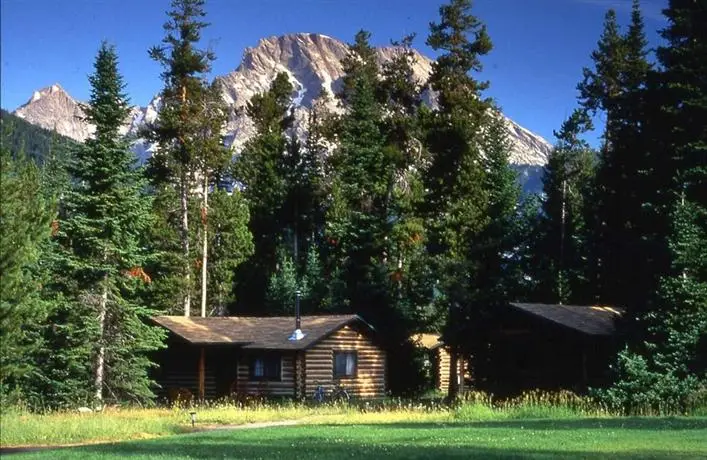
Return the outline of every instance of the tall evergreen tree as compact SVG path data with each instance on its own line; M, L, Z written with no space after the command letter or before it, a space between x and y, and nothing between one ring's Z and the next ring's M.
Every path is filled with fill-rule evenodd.
M621 35L615 10L609 9L605 15L604 28L596 49L591 55L594 66L594 70L587 68L583 69L584 80L577 86L580 93L580 101L583 107L594 112L600 110L606 112L606 126L603 133L604 149L611 149L613 141L612 137L615 133L616 114L619 98L623 88L621 79L624 66L626 50L624 41Z
M592 56L594 70L584 68L584 81L579 85L581 105L595 113L600 110L607 117L603 135L604 141L600 151L596 182L592 192L597 217L594 231L597 242L598 268L595 282L599 288L598 296L603 302L626 306L646 284L641 271L634 268L645 266L646 249L641 240L642 205L646 198L641 183L641 173L647 166L645 149L641 142L645 84L650 67L642 17L638 0L634 0L630 25L626 34L621 34L617 24L615 11L611 10L607 13L603 34Z
M200 205L201 235L201 281L200 285L201 301L201 317L207 316L207 303L209 263L209 211L209 201L210 189L218 187L230 164L231 154L229 149L224 145L221 133L227 119L227 112L221 93L219 85L215 83L204 90L201 96L201 108L199 119L201 124L197 129L192 145L200 179L201 207ZM243 259L243 253L233 253L233 267L238 265Z
M382 130L385 136L385 156L391 168L388 178L388 189L386 197L388 219L391 225L386 252L388 256L391 275L394 281L394 296L398 311L410 321L422 304L429 303L429 298L425 301L420 298L430 294L430 290L415 293L406 290L407 281L420 276L413 270L421 265L425 254L424 248L426 237L421 207L424 199L424 187L422 175L427 153L422 142L423 132L421 120L422 104L422 82L418 81L413 70L417 57L412 47L413 35L404 37L402 41L392 43L397 48L394 57L382 66L381 93L386 110L382 123ZM416 326L408 323L408 328Z
M190 315L194 284L192 280L193 262L195 258L189 219L190 198L195 187L196 172L211 162L199 157L213 153L220 157L221 153L218 148L202 150L205 132L210 136L220 136L219 130L214 128L223 121L222 116L211 112L214 103L204 79L215 57L211 51L197 49L203 29L209 25L201 19L205 16L204 0L173 0L168 14L169 20L164 25L165 36L162 41L162 45L153 47L149 52L151 58L161 64L164 69L162 76L165 85L160 94L160 106L157 120L146 130L147 137L158 143L158 153L150 158L150 174L153 182L164 197L155 203L161 204L173 195L167 188L175 188L179 205L179 241L181 246L180 277L185 281L171 287L178 291L185 316ZM161 211L170 214L169 209Z
M488 223L487 210L489 198L483 186L485 173L482 163L483 130L488 122L490 103L481 97L481 93L489 84L475 79L470 73L482 71L481 57L490 52L492 45L485 26L471 13L471 0L453 0L440 8L440 21L431 25L427 43L432 49L442 53L434 64L429 83L438 96L438 109L432 115L426 141L431 157L430 165L425 174L425 185L428 191L426 198L429 235L428 250L435 258L436 272L434 276L439 282L439 302L448 313L443 336L451 348L450 381L449 396L456 397L458 389L457 363L460 353L464 352L470 317L468 310L474 303L470 300L479 288L473 285L479 265L469 257L480 233Z
M39 262L41 251L48 241L55 212L51 202L43 197L41 190L40 172L36 165L21 152L14 155L3 146L0 150L0 271L0 333L0 396L4 405L9 395L32 402L26 393L26 385L38 374L37 363L33 358L37 349L44 346L36 326L46 320L50 306L39 295L47 274Z
M242 188L242 193L250 212L249 228L253 236L254 252L248 262L242 266L239 275L239 299L243 305L253 308L264 304L269 277L276 268L278 247L282 244L284 233L282 226L283 205L286 195L286 181L283 163L287 148L288 140L286 134L292 124L292 119L289 109L293 88L286 73L279 73L267 92L253 96L246 107L246 113L255 126L256 135L246 143L234 167L234 176Z
M684 191L685 199L704 209L707 205L707 127L701 121L707 114L707 103L705 99L707 92L707 62L703 59L707 52L707 40L703 26L707 17L707 11L702 2L683 0L671 0L668 8L664 12L668 19L670 25L661 33L668 45L657 50L657 56L663 67L660 78L664 97L662 105L671 130L668 137L671 142L673 165L673 189L677 191L676 197Z
M555 133L557 143L548 160L543 179L543 188L544 196L540 226L541 237L536 255L540 263L538 268L539 300L548 303L566 303L571 301L581 304L591 303L592 297L588 284L588 248L587 241L589 230L586 224L584 208L586 204L584 200L586 188L592 183L593 165L593 153L586 142L579 137L591 127L591 121L584 110L577 109L563 124L559 132Z
M494 366L493 357L488 345L493 339L488 333L493 330L499 316L500 309L506 306L511 297L518 273L514 268L518 233L516 227L517 212L516 208L521 194L516 173L509 163L511 147L505 122L499 110L494 109L493 116L490 120L482 141L483 149L482 163L485 171L483 187L488 195L487 216L489 221L479 235L468 256L477 266L474 284L475 289L472 306L469 310L470 333L466 346L473 357L470 361L471 371L477 387L488 387L494 380Z
M707 310L707 275L705 257L707 250L707 128L700 120L707 115L707 69L704 57L707 52L707 39L703 26L707 20L707 9L697 1L671 0L665 12L669 25L661 32L667 43L658 49L656 53L662 68L649 72L647 88L644 94L644 114L640 145L646 152L646 162L641 172L642 207L645 212L641 229L646 255L643 291L636 300L628 304L628 348L618 356L616 381L605 393L611 402L630 412L638 403L660 409L667 400L673 406L684 407L691 393L706 378Z
M207 288L210 293L207 315L224 315L228 312L228 308L235 300L235 276L237 268L253 254L253 239L248 227L249 219L248 207L241 193L236 189L230 194L223 190L217 190L212 193L211 201L209 205L208 248L208 257L209 263Z
M93 344L92 356L95 399L101 402L106 391L116 397L130 399L145 399L151 396L151 383L147 375L150 362L146 353L161 347L162 332L144 322L151 312L135 295L137 284L150 281L143 268L146 255L143 249L144 237L151 223L150 200L144 193L145 183L127 142L119 132L129 113L129 106L122 78L117 69L117 57L113 48L103 43L96 58L94 74L89 77L92 89L89 103L85 109L87 120L96 127L94 135L77 151L70 170L75 181L65 200L66 216L60 220L58 231L66 252L65 267L71 275L75 292L67 292L71 297L72 307L95 319L87 342Z
M707 218L707 212L693 203L685 201L683 196L681 201L676 203L672 216L672 232L669 242L672 261L671 269L661 278L658 290L653 296L650 309L642 313L638 322L642 341L633 340L630 345L619 353L614 369L616 379L611 387L599 392L610 405L629 414L649 408L656 412L684 412L688 410L690 395L707 382L707 238L703 223Z
M387 304L385 300L373 298L375 292L382 293L374 287L380 283L375 266L385 261L385 245L384 238L388 228L386 195L388 190L390 167L384 152L384 137L381 130L382 110L377 94L379 87L378 67L375 51L369 43L370 33L360 30L349 48L349 54L342 62L345 72L343 89L339 96L345 110L339 121L339 144L330 159L333 176L332 183L332 202L328 209L326 234L331 246L330 253L337 262L346 287L344 297L336 300L347 310L362 313L375 325L382 316Z

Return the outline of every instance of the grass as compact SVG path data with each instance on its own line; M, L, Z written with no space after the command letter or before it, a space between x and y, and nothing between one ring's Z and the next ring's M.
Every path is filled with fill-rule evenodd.
M128 456L134 459L161 458L179 459L196 458L257 458L298 459L381 458L418 459L451 458L587 458L591 459L610 458L622 459L637 458L707 458L707 418L650 418L579 418L535 420L504 420L477 422L427 422L348 425L311 425L231 431L213 431L108 445L96 445L20 454L15 458L28 459L122 458Z
M0 421L0 446L52 446L152 438L192 431L189 412L193 410L197 413L197 428L219 425L228 425L287 420L302 420L312 424L334 424L443 423L518 419L525 418L564 418L601 414L584 412L563 406L551 406L525 401L519 404L496 407L481 401L468 402L456 408L450 408L444 405L419 402L389 401L385 403L365 403L355 406L333 405L309 405L292 403L270 404L258 404L247 407L226 404L201 406L193 409L109 409L101 413L80 414L76 412L57 412L43 415L14 410L4 412Z
M113 408L100 413L80 414L76 412L58 412L47 414L36 414L14 410L4 411L0 420L0 446L55 446L80 443L92 443L136 439L143 439L187 432L191 431L189 409L176 408L148 409L125 409ZM341 413L345 409L332 406L322 406L309 408L294 404L282 404L278 405L261 405L253 407L243 408L231 405L207 406L195 408L199 426L210 425L232 425L259 422L300 419L315 416L321 416Z
M664 435L656 436L656 432L676 420L691 421L700 425L706 440L705 417L669 419L659 417L639 419L618 418L589 399L565 392L550 393L530 392L519 397L501 402L493 402L488 394L480 393L466 393L464 403L452 408L436 400L388 400L376 402L361 402L354 405L315 405L290 402L268 403L252 401L244 405L224 403L207 404L191 409L178 408L144 409L107 408L103 413L80 414L73 412L58 412L41 415L15 409L3 412L0 422L0 447L35 446L55 446L148 439L188 433L218 426L286 420L297 420L309 426L328 426L322 432L345 429L353 425L360 426L363 433L376 425L387 432L403 426L430 430L441 425L470 430L483 430L470 436L488 437L502 443L515 438L503 430L515 423L532 422L532 426L544 426L543 431L532 435L541 440L549 428L568 423L591 422L588 433L606 429L601 424L606 421L609 427L632 420L644 420L643 424L647 426L655 420L654 439L661 439ZM189 413L193 409L197 414L197 428L191 428ZM554 445L563 445L564 438L545 440ZM203 438L192 434L197 441ZM528 432L520 431L521 435L526 436ZM518 432L517 426L511 432Z

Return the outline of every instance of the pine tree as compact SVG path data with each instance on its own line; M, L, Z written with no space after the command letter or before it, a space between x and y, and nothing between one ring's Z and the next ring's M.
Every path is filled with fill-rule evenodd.
M193 139L192 147L195 151L195 158L201 183L201 204L200 208L201 232L201 282L200 286L201 296L201 317L207 317L207 303L209 262L209 202L210 188L219 186L219 182L224 176L230 164L231 154L229 149L225 146L221 135L221 131L227 120L227 112L218 83L205 89L202 95L200 118L201 125L197 130L197 136ZM234 253L232 262L234 268L243 260L242 253Z
M647 86L643 95L643 114L641 135L638 141L646 153L639 183L644 213L640 228L645 253L643 285L637 300L628 305L627 348L618 356L616 381L604 394L608 401L628 412L642 405L674 411L676 407L685 409L692 392L705 381L707 370L706 348L707 310L707 241L707 130L700 120L707 115L707 69L704 57L707 52L707 41L703 26L707 18L707 11L699 2L672 0L664 12L669 24L662 34L668 43L656 52L662 68L648 73Z
M345 72L343 89L339 96L345 111L339 121L339 144L329 160L332 173L332 202L327 212L326 236L330 244L329 253L336 261L346 288L344 298L338 300L345 309L359 312L375 325L384 317L388 302L379 297L380 272L373 268L378 264L385 263L385 236L388 228L386 195L388 190L390 167L384 152L384 137L381 130L382 110L377 94L379 87L378 69L375 51L369 44L370 33L361 31L356 34L354 42L349 47L349 54L342 62Z
M317 244L323 226L322 159L321 154L318 149L311 144L302 146L295 133L291 133L287 145L287 151L282 160L282 168L284 175L285 196L283 205L282 224L283 228L286 232L286 246L291 248L292 257L297 267L304 267L306 260L306 256L310 247Z
M704 59L707 48L707 38L704 33L704 26L707 12L701 2L682 0L672 0L665 12L670 25L661 33L668 45L657 50L657 56L664 69L660 77L663 91L663 107L667 115L667 121L672 128L669 138L673 152L670 156L674 161L671 171L675 171L672 189L678 192L684 191L686 200L694 203L702 208L707 208L707 129L701 121L707 113L707 104L704 99L707 92L707 63Z
M201 19L205 16L204 0L173 0L168 14L169 20L164 25L165 36L162 41L162 45L151 48L149 54L151 58L161 64L164 69L162 76L165 85L160 94L160 106L157 120L146 131L147 137L157 143L159 152L150 159L150 173L152 181L164 198L173 195L162 189L172 187L176 189L179 206L179 217L178 226L181 249L180 276L185 281L172 287L178 289L185 316L189 316L193 291L192 270L194 255L189 215L190 198L195 187L196 172L213 163L199 157L204 154L214 153L220 157L222 153L217 149L202 150L205 132L210 136L219 136L218 124L223 122L221 110L210 96L210 89L204 80L215 57L211 51L200 50L196 47L201 38L201 33L208 24ZM215 107L217 112L210 112ZM158 205L164 200L157 200Z
M38 371L35 352L43 346L41 338L37 333L37 325L45 322L50 307L39 294L47 275L40 262L43 248L49 240L54 210L53 204L42 195L39 168L21 152L13 154L3 146L0 150L0 271L0 334L0 397L5 404L10 396L28 401L27 384Z
M467 0L454 0L440 8L440 21L431 25L427 43L432 49L442 53L434 64L429 84L437 94L438 108L430 118L426 141L431 157L430 166L425 172L425 185L428 191L426 198L429 234L428 250L434 258L435 278L440 281L438 302L448 313L443 338L451 347L450 381L449 396L455 398L458 390L457 364L459 356L463 351L469 323L469 308L477 288L473 284L477 268L476 261L469 258L477 238L488 222L486 214L489 198L483 187L485 172L482 163L483 130L488 122L490 103L481 97L481 92L489 85L473 78L469 73L482 71L481 57L490 52L492 45L485 26L471 12L471 2Z
M602 302L625 306L636 299L637 292L646 288L646 282L641 271L634 268L646 266L645 255L648 251L641 239L645 231L641 230L643 215L642 207L646 199L641 181L641 171L647 167L645 148L641 143L645 85L650 67L642 17L638 0L634 0L630 25L627 33L622 36L617 25L615 12L611 9L607 14L603 33L596 50L592 54L595 70L584 69L584 80L578 87L583 107L593 112L602 111L606 117L606 125L603 134L604 142L600 151L596 185L592 192L596 208L597 221L594 230L597 241L598 261L599 266L596 283L599 287L598 295Z
M146 353L161 347L162 332L144 322L152 311L135 296L139 284L151 281L143 267L146 256L143 249L144 238L151 223L149 198L144 194L145 184L141 171L135 168L135 158L127 142L119 132L129 113L129 106L122 77L117 71L117 58L113 47L103 43L97 55L93 73L89 78L92 87L89 103L85 108L87 120L96 127L95 132L77 151L70 169L74 182L65 199L65 217L59 220L58 234L65 251L65 267L72 280L66 291L72 308L91 318L91 333L84 338L92 347L93 376L95 399L101 402L106 391L118 398L145 400L151 396L151 382L146 373L151 364Z
M235 276L237 268L253 254L253 238L248 228L249 216L248 207L241 193L236 189L230 194L223 190L216 190L211 196L208 233L209 237L208 250L209 265L208 274L208 289L211 294L208 304L209 308L208 315L225 315L228 310L228 306L235 301Z
M646 315L647 328L649 333L646 354L661 372L673 374L679 378L699 377L704 380L707 376L707 356L699 348L707 339L707 232L704 223L707 218L707 210L691 202L683 201L676 205L676 209L673 214L673 231L670 241L673 263L671 271L662 278L658 296L657 308Z
M270 277L266 299L268 310L283 315L290 314L294 311L293 308L297 291L300 290L300 281L298 278L297 269L292 257L283 250L280 255L277 269Z
M684 201L684 195L672 214L673 227L670 239L670 252L673 260L671 270L661 278L659 288L654 297L653 308L641 315L639 326L643 331L641 343L635 342L619 353L615 367L615 381L611 387L598 393L615 409L631 414L648 409L661 413L686 413L689 409L691 395L707 382L707 268L707 234L702 224L707 218L707 212L693 203Z
M392 42L396 49L394 56L382 66L381 92L386 110L382 123L382 130L385 136L385 155L391 168L386 199L390 224L390 234L386 251L390 261L389 270L393 283L392 289L397 311L407 319L406 329L421 327L412 318L418 316L419 303L411 302L413 298L423 304L429 303L429 298L421 300L426 294L407 290L413 285L409 282L417 276L412 272L424 255L425 229L421 208L424 198L422 174L427 153L422 142L423 133L420 113L422 109L422 83L416 79L413 68L417 58L412 46L413 36L405 36L401 42Z
M471 306L468 310L470 334L465 345L474 358L470 363L476 386L481 387L493 382L493 358L487 345L493 340L489 335L489 331L493 330L499 315L500 309L506 306L511 296L517 274L513 269L513 253L516 249L516 209L520 194L520 190L515 172L509 162L511 147L505 122L499 110L495 109L487 129L484 134L483 145L484 189L488 195L487 217L489 222L480 233L468 257L477 264L474 282L475 291Z
M583 110L577 109L563 124L559 132L554 133L558 141L549 158L543 178L544 199L542 205L542 215L540 224L541 238L536 255L538 262L540 300L547 303L562 303L573 302L584 304L591 302L591 294L588 294L587 257L588 248L587 243L588 231L584 215L584 191L592 179L593 169L593 154L588 145L579 136L591 126L590 120Z
M283 205L287 192L286 173L283 160L289 143L285 132L292 126L292 118L289 109L293 88L286 73L279 73L267 92L253 96L246 107L246 113L255 125L256 135L247 142L234 167L234 176L237 182L241 184L243 197L248 205L250 216L249 228L253 236L254 250L252 257L240 268L238 298L241 303L251 308L264 304L269 278L276 268L278 247L282 244L285 232L283 228Z
M592 52L591 56L595 69L583 68L584 80L577 86L580 93L580 101L583 107L594 112L601 110L606 112L606 126L603 134L604 142L604 149L611 150L613 141L612 137L615 133L616 113L618 101L623 88L621 78L625 63L625 44L619 29L615 10L611 9L606 12L603 32L597 45L597 49Z

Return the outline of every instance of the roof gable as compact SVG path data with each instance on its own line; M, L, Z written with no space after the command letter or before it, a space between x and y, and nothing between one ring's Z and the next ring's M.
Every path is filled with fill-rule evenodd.
M444 345L441 339L441 335L436 333L420 333L414 335L410 337L411 342L417 346L427 349L432 350Z
M161 316L153 317L153 321L190 343L205 345L233 345L248 349L299 350L308 348L340 328L353 323L359 323L371 331L374 329L357 315L324 315L320 316L301 316L301 329L306 337L297 341L288 340L295 327L295 317L207 317Z

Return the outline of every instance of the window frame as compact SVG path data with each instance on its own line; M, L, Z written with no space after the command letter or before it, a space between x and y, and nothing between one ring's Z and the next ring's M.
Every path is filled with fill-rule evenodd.
M278 354L260 354L252 356L249 361L249 377L251 381L282 381L282 355ZM256 376L255 374L256 362L261 359L263 363L263 376ZM269 363L271 365L275 364L277 369L276 376L268 375L267 371Z
M357 378L358 374L359 365L358 360L358 350L333 350L333 379L353 379ZM338 374L337 371L336 358L341 355L346 356L353 355L354 363L354 368L352 374Z

